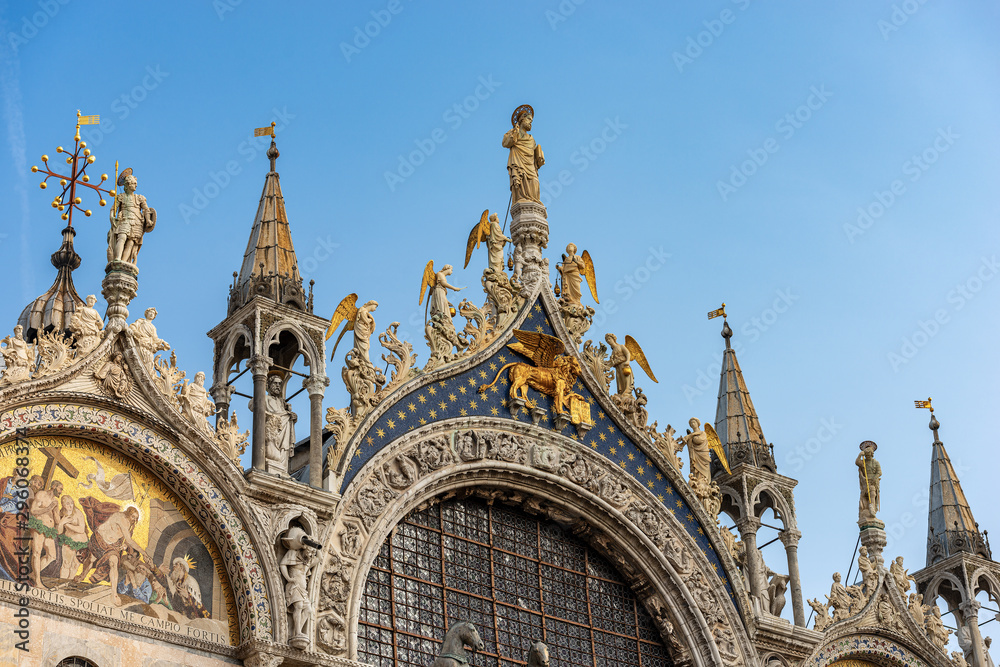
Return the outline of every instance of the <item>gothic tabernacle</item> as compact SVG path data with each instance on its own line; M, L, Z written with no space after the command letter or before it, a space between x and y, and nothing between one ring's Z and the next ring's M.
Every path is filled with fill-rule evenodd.
M879 517L885 449L867 440L843 464L858 475L857 570L832 574L830 592L807 600L801 586L794 480L781 474L747 389L723 306L708 315L722 318L723 359L715 418L672 414L688 427L683 435L650 419L670 406L650 406L639 381L658 381L642 348L632 334L587 338L599 299L592 239L577 239L549 266L547 210L539 198L539 172L546 160L533 134L535 109L521 104L497 147L496 202L510 195L510 222L488 209L441 225L465 245L464 267L479 261L483 294L452 274L460 255L426 258L399 287L415 291L419 268L426 351L398 338L398 326L370 294L347 293L353 286L326 285L321 316L314 313L313 285L303 288L277 168L275 124L256 133L270 138L269 167L243 259L229 288L227 313L208 333L215 346L213 369L185 369L184 356L156 333L160 319L181 316L151 308L131 319L128 307L138 291L143 243L155 243L156 210L143 194L140 166L90 184L85 169L96 161L77 131L68 174L32 168L65 188L52 202L64 222L53 286L6 326L0 382L0 595L5 635L17 637L20 608L31 610L31 665L465 666L526 665L991 667L990 640L979 628L977 593L1000 601L1000 570L962 492L929 400L932 460L926 563L908 565L886 549L886 527ZM74 223L86 195L109 207L106 256L87 257L76 254ZM77 294L72 273L84 260L106 266L98 302L96 284ZM351 399L343 406L323 405L330 380L342 381ZM757 538L767 520L781 525L767 559ZM0 661L25 658L11 641Z

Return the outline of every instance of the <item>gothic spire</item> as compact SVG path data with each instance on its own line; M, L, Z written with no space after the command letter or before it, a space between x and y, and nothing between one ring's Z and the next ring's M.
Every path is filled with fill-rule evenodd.
M730 467L745 463L774 472L776 471L772 452L762 433L758 417L745 382L736 354L730 343L733 333L725 318L722 334L727 346L723 354L715 427L726 454Z
M39 333L47 331L63 332L68 335L70 320L77 307L84 305L73 284L72 271L80 266L81 258L74 250L73 242L76 232L72 226L63 229L63 240L59 249L51 255L51 262L57 269L56 278L48 290L25 307L17 321L24 329L24 339L29 343L35 341Z
M975 554L991 560L990 549L973 516L957 475L946 450L938 435L940 424L932 412L929 426L934 435L932 454L929 500L927 566L960 552Z
M307 306L292 240L278 174L275 167L275 160L280 156L273 137L266 155L270 161L270 171L266 176L263 190L240 272L230 295L229 313L233 312L256 296L261 296L304 310Z

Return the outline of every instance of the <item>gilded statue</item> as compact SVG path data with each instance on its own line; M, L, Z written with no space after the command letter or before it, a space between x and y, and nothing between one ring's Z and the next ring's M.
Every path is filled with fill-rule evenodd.
M560 339L546 334L515 329L514 333L519 342L507 345L510 349L530 359L533 363L510 362L499 369L493 382L479 387L479 392L484 393L495 385L505 370L509 369L508 379L510 384L509 397L512 407L527 404L530 399L527 393L528 387L551 397L553 401L552 409L554 413L563 414L569 413L571 424L593 424L590 414L590 406L582 396L572 391L581 369L577 358L565 353L565 347Z
M574 243L569 243L566 249L566 253L562 255L562 262L557 265L557 270L561 273L562 281L560 300L561 305L568 307L582 308L582 281L586 278L591 295L595 302L599 303L596 287L596 279L593 262L588 251L584 250L581 256L576 255L577 247Z
M509 149L508 169L512 202L531 201L540 203L540 189L538 175L538 170L545 162L543 151L528 132L532 129L533 111L531 105L520 105L511 116L512 129L503 135L502 146Z
M504 246L512 240L505 236L501 227L496 213L490 214L488 210L484 210L479 222L471 231L467 243L464 268L467 268L472 255L473 250L478 249L481 243L485 242L488 253L488 270L499 273L504 272L504 263L503 252Z
M156 223L156 211L148 205L145 197L136 193L137 181L130 166L118 176L117 185L123 188L122 192L116 194L110 212L111 228L108 237L108 261L123 261L134 265L145 233L153 231Z
M880 465L874 457L874 452L877 448L876 442L866 441L860 444L861 451L855 462L858 468L860 492L859 509L859 521L875 519L880 507L880 482L882 474Z
M431 319L436 314L449 319L454 316L455 311L453 306L447 299L447 290L459 291L465 288L451 286L447 281L447 276L452 274L454 268L448 264L444 265L440 271L434 272L433 259L425 266L418 305L422 303L429 287L431 292L429 306Z
M617 342L615 334L607 333L605 338L611 350L610 363L615 369L616 388L619 395L627 395L634 392L634 377L631 367L631 362L635 360L645 372L654 382L658 382L650 367L647 359L641 347L630 335L626 335L624 345Z
M338 338L331 355L331 361L335 356L336 350L343 335L348 331L354 331L354 342L355 358L361 357L370 364L370 339L375 329L375 321L372 314L378 307L377 301L370 300L360 307L356 306L358 296L355 292L345 297L337 307L329 325L326 335L327 341L333 334L342 322L348 322Z

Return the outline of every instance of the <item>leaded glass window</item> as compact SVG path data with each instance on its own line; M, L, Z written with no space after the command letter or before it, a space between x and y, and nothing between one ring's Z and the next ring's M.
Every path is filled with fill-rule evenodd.
M436 658L448 627L462 619L473 622L485 644L485 650L476 654L472 664L493 667L523 666L531 641L542 640L548 645L553 665L594 667L615 664L649 667L668 667L672 664L652 619L614 567L591 548L552 522L541 520L518 510L473 499L447 501L407 515L384 544L369 573L361 605L358 630L359 660L381 667L407 666L426 667Z

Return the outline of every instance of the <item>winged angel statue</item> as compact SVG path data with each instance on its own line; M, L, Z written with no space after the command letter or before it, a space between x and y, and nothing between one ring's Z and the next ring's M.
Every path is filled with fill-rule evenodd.
M482 243L485 243L488 251L488 269L494 272L503 272L503 252L505 244L512 240L505 236L501 227L496 213L490 214L488 210L484 210L479 221L471 231L467 242L464 268L467 268L472 255L473 250L478 249Z

